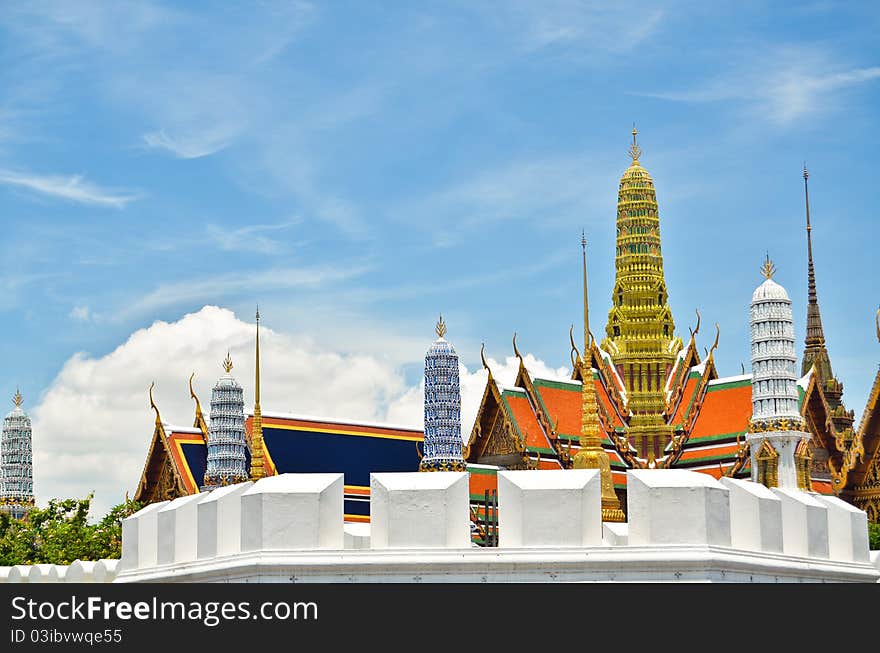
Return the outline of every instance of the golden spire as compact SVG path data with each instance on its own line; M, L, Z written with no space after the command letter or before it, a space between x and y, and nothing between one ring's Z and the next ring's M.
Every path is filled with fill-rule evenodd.
M233 364L229 352L227 352L227 356L221 364L226 373L231 373L231 369L233 368Z
M772 262L767 252L764 264L761 268L761 272L764 277L768 280L772 278L776 271L776 267Z
M642 154L642 150L640 148L637 144L636 138L638 131L633 123L632 136L633 140L628 152L633 161L634 166L635 165L639 164L639 158Z
M19 390L18 386L15 394L13 398L13 402L16 407L21 407L23 400L23 398L20 392L20 388Z
M250 474L251 480L257 480L266 476L265 465L265 446L262 429L262 421L260 401L260 356L259 327L260 315L259 310L257 306L256 315L255 373L255 398L252 423L251 452L251 465Z
M590 340L586 263L586 239L582 232L583 278L584 290L583 294L584 308L584 351L580 359L582 390L582 420L579 440L580 448L573 460L573 468L578 469L599 469L602 501L602 517L604 521L623 522L625 518L614 489L608 454L602 447L601 429L598 417L598 408L595 388L592 373L592 350Z
M441 314L440 313L439 321L435 327L435 331L439 338L443 338L447 332L447 328L444 322Z

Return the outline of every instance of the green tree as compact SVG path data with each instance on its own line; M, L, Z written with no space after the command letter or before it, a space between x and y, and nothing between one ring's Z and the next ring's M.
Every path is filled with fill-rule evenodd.
M50 564L69 564L77 559L92 560L119 558L121 554L121 520L140 509L141 504L128 500L116 506L97 523L88 523L88 516L93 494L89 494L85 499L52 499L46 508L34 508L21 520L15 520L4 514L0 514L0 565L52 563Z
M868 523L869 533L869 543L870 549L875 550L880 550L880 523Z

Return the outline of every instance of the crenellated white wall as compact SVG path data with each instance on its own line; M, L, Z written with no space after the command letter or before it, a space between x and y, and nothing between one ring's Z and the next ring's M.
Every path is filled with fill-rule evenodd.
M628 472L628 524L601 523L601 502L595 472L578 470L503 472L499 477L500 547L484 549L471 544L465 533L468 521L466 472L378 473L372 479L373 524L344 524L342 475L288 474L199 495L191 500L151 505L124 521L122 561L77 562L65 569L48 566L0 568L0 582L99 582L112 580L118 563L116 582L520 582L580 581L669 582L879 582L877 552L868 553L866 514L841 501L793 490L770 490L752 482L726 479L719 482L706 475L682 470L637 470ZM222 536L241 547L213 547Z

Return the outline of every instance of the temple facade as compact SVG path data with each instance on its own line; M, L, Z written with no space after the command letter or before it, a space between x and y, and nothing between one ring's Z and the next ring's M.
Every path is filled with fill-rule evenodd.
M23 399L21 393L17 391L13 400L15 408L4 417L0 445L0 512L4 512L16 519L22 519L34 505L32 456L32 431L30 418L22 407Z
M795 373L793 326L785 326L785 360L756 361L756 373L722 376L716 368L714 355L721 337L717 323L712 346L701 357L696 344L701 325L699 310L687 344L676 334L664 276L659 208L653 179L641 163L642 155L634 129L630 165L623 173L618 191L614 289L604 337L600 345L587 336L582 354L571 337L572 378L541 378L528 369L514 342L520 366L512 387L501 386L489 369L486 388L466 448L469 470L480 477L474 497L494 486L497 469L572 469L597 419L601 445L609 459L612 479L621 507L626 505L626 469L675 468L694 470L717 477L752 478L757 454L749 440L754 440L753 398L761 404L770 387L772 365L785 367L784 378L771 377L775 387L785 388L786 415L797 438L791 458L795 482L819 493L840 496L865 509L876 521L880 494L880 414L876 411L880 382L879 376L858 432L852 428L853 413L842 404L842 385L833 375L821 323L815 273L806 168L804 173L806 205L809 297L807 339L800 376ZM595 390L595 405L584 390L585 382ZM585 332L589 332L585 295Z

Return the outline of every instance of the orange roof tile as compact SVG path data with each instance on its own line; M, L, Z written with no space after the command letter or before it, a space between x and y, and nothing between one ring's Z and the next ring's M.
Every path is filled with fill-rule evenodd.
M527 446L544 449L549 449L551 446L539 424L530 403L524 394L506 392L502 395L510 410L511 414L519 429L525 438Z
M747 380L709 386L700 411L690 435L690 439L717 435L747 432L752 412L751 391L750 381Z

